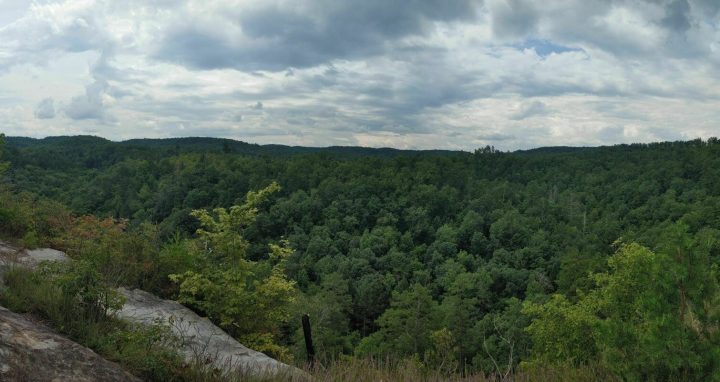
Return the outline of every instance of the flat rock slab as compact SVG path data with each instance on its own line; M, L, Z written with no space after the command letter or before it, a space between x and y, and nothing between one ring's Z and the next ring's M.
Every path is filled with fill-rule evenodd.
M128 321L149 325L158 323L169 325L175 335L179 337L183 344L179 351L185 358L189 362L200 360L206 360L212 363L214 367L228 374L259 377L281 374L297 376L304 375L301 371L293 367L280 362L264 354L245 347L206 318L201 317L186 307L172 300L163 300L156 296L141 290L130 290L123 288L117 289L126 299L124 306L116 315Z
M14 253L18 251L17 248L14 247L4 242L0 241L0 255L12 253Z
M11 381L46 382L75 381L80 382L99 381L118 382L122 381L139 382L139 379L125 371L120 366L101 357L91 350L54 333L43 325L32 321L21 315L0 307L0 381Z
M17 263L22 251L16 248L11 245L4 242L0 241L0 267L5 267Z
M58 261L62 262L70 260L68 256L64 252L49 248L41 248L29 250L16 248L9 244L0 241L0 265L4 265L7 266L13 264L31 267L34 267L43 261Z
M61 251L49 248L38 248L40 249L26 250L24 252L24 256L20 257L26 261L31 262L36 264L42 261L65 261L70 260L65 253Z
M64 252L48 248L43 248L31 250L19 249L7 243L0 241L0 284L3 279L2 275L5 269L10 267L17 266L31 268L35 268L41 261L58 261L62 262L71 260Z

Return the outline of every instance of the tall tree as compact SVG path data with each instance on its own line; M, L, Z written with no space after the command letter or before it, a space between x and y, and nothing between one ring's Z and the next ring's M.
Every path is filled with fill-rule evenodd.
M5 155L5 135L1 133L0 134L0 180L2 180L1 178L10 166L10 163L6 161L2 161Z
M418 355L422 358L425 352L432 344L431 333L438 327L437 312L437 304L432 298L428 289L421 285L415 284L407 291L393 294L390 308L383 313L378 320L380 328L379 332L384 340L388 350L397 355Z
M668 226L663 232L663 239L656 253L638 244L622 244L616 254L608 259L609 271L595 275L597 288L582 296L577 303L571 303L562 295L555 295L545 304L526 303L525 312L535 318L528 329L533 338L535 358L542 362L601 363L629 380L681 379L708 380L717 376L715 372L720 364L720 354L711 350L720 347L720 336L718 329L720 314L717 307L720 300L717 265L712 263L708 250L717 247L717 234L704 233L694 237L687 233L687 226L680 223Z

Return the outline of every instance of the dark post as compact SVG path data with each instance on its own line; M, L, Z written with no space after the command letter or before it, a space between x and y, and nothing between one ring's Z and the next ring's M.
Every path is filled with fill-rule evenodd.
M314 366L314 355L315 355L311 331L309 316L308 314L303 314L302 319L303 329L307 355L307 360L311 368Z

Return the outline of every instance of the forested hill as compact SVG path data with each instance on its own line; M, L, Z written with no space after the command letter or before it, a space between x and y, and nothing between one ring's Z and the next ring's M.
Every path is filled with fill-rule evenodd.
M268 244L286 239L294 251L285 264L286 275L297 283L304 309L325 320L317 327L317 343L324 356L382 354L418 358L429 365L453 365L454 370L496 371L497 364L536 360L577 365L597 362L630 379L655 379L656 375L711 375L720 363L716 352L703 350L718 346L716 271L720 261L720 144L717 139L586 148L545 148L504 154L488 147L472 152L428 152L356 148L304 148L252 145L234 141L198 138L112 142L92 137L33 139L9 137L5 159L12 163L6 177L15 189L31 191L64 204L77 213L129 219L129 231L153 228L163 240L177 241L194 235L201 224L191 211L242 204L248 191L261 190L276 181L281 188L261 203L254 221L237 228L248 242L247 259L266 260ZM281 345L303 352L293 327L277 338ZM664 343L683 349L669 355ZM627 290L642 291L643 295L624 295Z
M117 142L94 136L59 136L40 139L22 137L6 137L7 149L12 153L16 153L20 150L25 152L25 157L40 161L53 157L64 156L70 158L70 162L62 163L89 167L106 165L130 157L137 159L142 158L154 158L183 153L217 153L282 156L295 154L326 153L341 156L391 156L418 153L429 153L452 154L456 152L444 150L430 150L418 151L387 148L374 148L343 146L319 147L310 147L275 145L258 145L230 139L199 137L157 139L134 139Z

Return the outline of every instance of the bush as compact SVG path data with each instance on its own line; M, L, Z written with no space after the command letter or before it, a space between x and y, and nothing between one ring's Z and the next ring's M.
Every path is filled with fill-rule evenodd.
M92 264L87 261L69 264L42 264L37 271L20 268L10 268L4 275L4 284L0 288L0 303L12 311L34 314L45 320L54 328L77 342L93 349L108 359L118 362L143 379L153 381L171 381L196 380L186 376L192 374L176 351L178 341L167 327L131 325L107 314L122 306L122 300L115 290L108 287Z
M67 208L60 204L37 196L31 193L14 193L7 187L0 185L0 236L9 239L19 239L23 246L32 248L51 244L55 238L63 234L69 227L71 223L71 215Z

